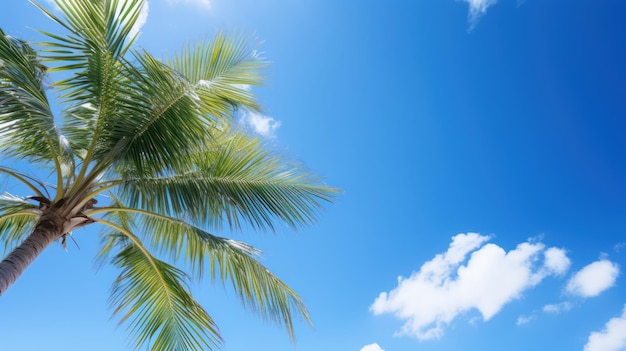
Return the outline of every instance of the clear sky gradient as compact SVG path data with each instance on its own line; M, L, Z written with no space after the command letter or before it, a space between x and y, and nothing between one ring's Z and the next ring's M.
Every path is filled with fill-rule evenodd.
M248 0L150 0L137 45L163 58L190 42L222 29L245 32L258 39L269 62L266 87L256 89L266 113L242 118L292 158L303 162L344 191L335 205L329 206L317 225L292 233L286 228L276 233L219 233L247 241L265 251L263 262L303 296L313 316L314 329L297 322L298 351L432 351L537 350L626 351L626 234L626 2L622 0L418 0L412 1ZM106 266L95 269L98 229L86 229L73 234L81 249L69 242L67 253L60 244L50 247L0 300L0 351L129 350L124 326L118 326L106 302L116 272ZM224 351L262 350L279 351L295 350L285 332L244 311L232 292L206 281L193 287L195 295L218 322L225 340ZM9 34L35 42L41 38L30 28L56 29L49 20L25 0L4 1L0 13L0 27Z

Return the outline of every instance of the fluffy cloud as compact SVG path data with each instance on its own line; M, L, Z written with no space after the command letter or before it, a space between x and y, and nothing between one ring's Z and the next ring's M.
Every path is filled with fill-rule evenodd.
M622 351L626 349L626 306L625 304L622 316L610 319L606 324L604 330L598 332L594 332L590 334L588 341L584 348L584 351Z
M545 260L545 269L551 272L554 272L560 275L564 274L569 268L571 261L567 258L566 253L563 249L551 247L544 252Z
M601 259L584 267L573 276L569 281L566 287L566 291L571 294L583 297L593 297L598 295L615 284L616 279L619 274L619 269L618 265L605 259Z
M244 112L240 120L242 124L250 127L257 133L267 138L271 138L275 136L276 130L281 126L281 122L275 120L271 117L251 112Z
M209 0L167 0L167 1L170 5L174 5L185 4L194 5L199 8L207 10L211 9L211 1Z
M372 343L374 344L370 344L363 347L360 351L385 351L376 343Z
M519 244L515 249L508 252L495 244L485 243L491 238L474 233L456 235L446 252L436 256L422 265L419 271L414 273L408 278L398 277L398 287L389 292L381 292L369 309L376 315L390 313L405 321L400 334L413 336L421 340L437 338L443 335L445 326L458 316L473 309L479 310L485 322L497 314L506 303L519 298L524 291L538 284L547 276L564 274L571 263L562 249L545 247L542 243L530 241Z

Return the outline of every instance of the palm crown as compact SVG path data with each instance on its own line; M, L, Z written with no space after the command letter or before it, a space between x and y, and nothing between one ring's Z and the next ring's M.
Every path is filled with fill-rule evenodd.
M201 277L207 269L211 279L229 282L247 307L284 327L293 338L292 318L298 315L311 322L301 298L257 261L258 250L242 242L213 235L208 231L232 228L273 229L278 222L294 227L314 221L322 202L331 201L336 190L296 164L285 162L260 140L234 127L233 114L240 109L256 111L260 108L251 92L243 87L260 85L264 62L249 41L240 36L221 34L209 41L189 45L165 63L146 52L132 49L132 29L142 8L142 0L56 0L64 16L60 16L35 3L49 17L64 28L64 34L42 33L48 37L40 56L28 43L0 32L0 148L8 158L23 160L51 170L52 176L40 180L15 168L0 167L0 172L24 185L30 194L24 197L4 193L0 198L0 238L10 252L0 264L0 295L10 286L45 247L57 240L64 240L71 231L93 223L103 224L101 257L121 269L113 284L111 303L134 337L136 347L147 345L155 350L192 350L212 348L221 342L216 324L190 294L187 284L190 277ZM60 72L61 79L50 84L59 93L62 105L61 122L56 121L46 94L51 72ZM184 262L185 271L171 262Z

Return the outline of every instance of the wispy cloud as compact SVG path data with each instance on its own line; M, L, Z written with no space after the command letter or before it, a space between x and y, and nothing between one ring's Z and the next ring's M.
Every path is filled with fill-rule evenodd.
M570 266L570 262L564 250L554 247L546 249L542 243L531 240L519 244L515 249L507 252L496 244L484 244L491 238L475 233L455 235L446 252L437 255L431 260L423 264L420 269L408 278L399 277L397 287L389 292L381 292L369 309L375 314L391 313L405 322L399 334L412 336L422 340L438 338L444 334L444 328L454 319L465 312L475 309L481 313L483 320L487 321L500 311L505 304L520 297L524 291L536 285L548 276L563 275Z
M471 31L477 24L481 17L487 13L487 9L498 3L499 0L460 0L468 4L469 9L468 14L469 30ZM521 6L526 0L517 0L517 7Z
M542 311L545 313L556 315L568 311L574 306L568 301L556 304L550 304L543 306ZM528 315L521 315L518 317L516 322L517 326L520 326L528 324L534 320L538 318L539 311L534 311Z
M372 343L374 344L370 344L363 347L360 351L386 351L380 347L377 343Z
M543 310L545 313L558 314L571 310L573 306L570 302L561 302L563 303L553 304L544 305Z
M274 118L260 114L246 111L242 115L240 119L241 123L246 126L251 127L254 132L263 136L267 138L271 138L275 137L275 133L280 126L281 122L274 119Z
M182 4L187 5L193 5L201 9L206 10L210 10L212 6L212 4L210 0L167 0L167 2L171 5L178 5Z
M571 294L583 297L593 297L598 295L607 289L613 286L619 274L619 266L616 264L606 259L601 259L590 264L584 267L573 276L569 281L566 287L566 291Z
M520 316L517 318L516 325L519 326L528 324L537 317L533 316L535 315L531 315L529 316Z
M499 0L462 0L469 4L469 9L468 20L470 24L470 29L472 29L477 23L480 18L486 13L488 8L496 4Z
M587 343L584 348L584 351L622 351L626 349L626 306L625 304L622 316L610 319L606 324L604 330L597 332L592 332L589 337Z

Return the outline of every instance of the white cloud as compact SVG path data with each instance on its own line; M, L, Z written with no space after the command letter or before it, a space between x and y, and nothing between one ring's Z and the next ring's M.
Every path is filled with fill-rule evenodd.
M567 257L564 249L562 249L551 247L544 252L545 260L545 265L548 270L558 275L562 275L569 269L571 262Z
M438 338L443 335L445 326L452 322L456 317L475 308L481 313L483 320L487 321L500 311L505 304L520 297L523 292L539 283L547 276L563 274L569 266L569 260L562 249L554 248L545 249L543 243L530 241L519 244L515 249L508 252L493 243L483 244L491 238L474 233L456 235L452 240L448 250L423 264L418 272L414 272L409 278L398 277L398 287L389 292L381 292L369 309L375 314L391 313L405 322L399 334L413 336L421 340Z
M542 310L546 313L559 314L563 312L569 311L573 307L571 303L569 302L561 302L563 303L555 304L551 304L545 305Z
M479 19L486 13L488 8L496 4L498 0L462 0L469 4L469 10L468 19L470 23L471 28L473 28Z
M535 316L533 315L529 316L520 316L517 318L516 325L520 326L523 325L529 324L531 321L535 319Z
M140 32L141 29L146 22L147 20L149 10L149 6L148 1L144 1L142 8L141 8L139 16L136 22L130 32L129 35L131 38Z
M606 324L604 329L599 332L592 332L589 337L587 343L584 348L584 351L621 351L626 350L626 306L625 304L622 316L610 319Z
M267 138L274 138L276 130L280 127L281 123L280 121L276 121L274 118L260 114L252 112L244 112L241 118L241 123L252 128L255 132Z
M566 287L566 291L571 294L583 297L593 297L598 295L615 284L616 279L619 274L619 268L617 264L605 259L601 259L584 267L571 278Z
M370 344L363 347L360 351L386 351L380 347L377 343L372 343L374 344Z
M209 0L167 0L167 2L171 5L177 5L182 4L189 5L193 5L202 9L206 10L210 10L211 8L211 1Z

